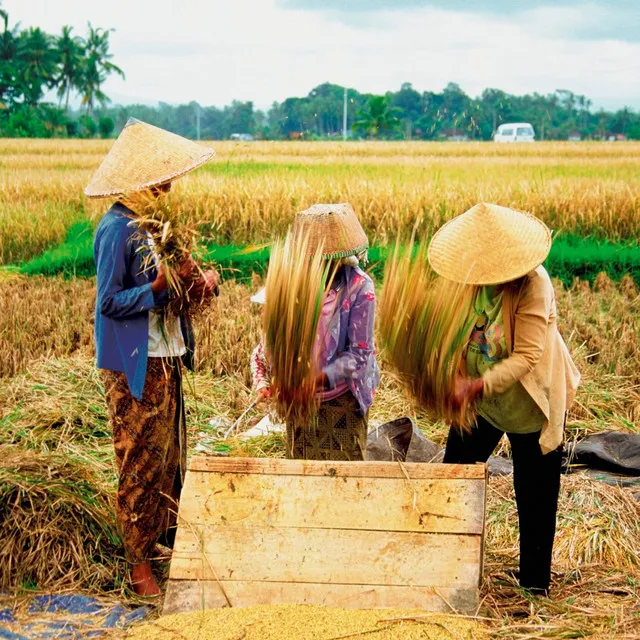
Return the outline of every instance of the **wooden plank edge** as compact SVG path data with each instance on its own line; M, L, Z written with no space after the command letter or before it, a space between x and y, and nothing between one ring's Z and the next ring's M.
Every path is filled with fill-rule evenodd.
M319 583L272 583L257 581L225 581L169 580L163 604L162 615L219 608L228 606L223 590L229 598L232 607L243 607L255 605L297 604L358 609L381 609L398 608L475 615L479 601L479 589L474 586L446 587L421 587L378 585L350 585Z
M434 463L364 462L293 460L266 458L223 458L203 456L196 456L190 459L188 470L194 472L210 472L236 474L295 475L310 476L347 477L397 478L422 479L467 479L486 480L486 465L481 463L465 465Z

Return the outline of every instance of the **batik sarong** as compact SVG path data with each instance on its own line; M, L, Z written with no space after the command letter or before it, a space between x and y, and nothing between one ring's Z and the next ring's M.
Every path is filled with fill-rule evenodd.
M148 561L153 555L154 547L158 541L171 545L174 537L178 504L186 467L186 435L181 380L181 363L179 358L149 358L142 400L138 400L131 395L124 372L101 370L113 436L118 477L116 512L118 527L128 561L134 564Z

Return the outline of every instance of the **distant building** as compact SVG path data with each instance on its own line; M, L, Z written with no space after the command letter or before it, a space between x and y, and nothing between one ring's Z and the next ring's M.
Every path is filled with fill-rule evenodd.
M469 137L464 129L447 129L442 132L448 141L463 142L468 141Z
M581 141L581 134L577 131L571 131L568 135L568 141L574 141L572 142Z
M238 141L253 141L254 139L252 135L247 133L232 133L230 137L231 140Z

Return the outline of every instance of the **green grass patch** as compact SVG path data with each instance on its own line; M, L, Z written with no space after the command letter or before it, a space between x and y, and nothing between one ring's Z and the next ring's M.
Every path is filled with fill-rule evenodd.
M575 277L592 282L600 272L605 272L613 280L618 280L627 273L640 285L640 244L624 244L566 235L557 237L545 265L551 275L569 286ZM93 256L93 231L88 222L79 222L70 228L64 243L23 264L11 267L26 275L62 275L66 277L90 277L96 274ZM202 246L201 258L203 262L215 264L225 279L250 280L254 273L266 274L270 248L266 245L244 247L232 244L222 245L212 245ZM369 251L370 271L377 279L382 279L385 259L389 249L385 247L374 247Z

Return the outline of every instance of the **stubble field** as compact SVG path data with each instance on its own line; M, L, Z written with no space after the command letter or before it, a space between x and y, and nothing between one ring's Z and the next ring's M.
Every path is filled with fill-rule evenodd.
M36 554L16 572L16 548L7 543L0 552L0 589L10 586L12 593L69 588L103 594L123 589L124 570L110 509L114 486L113 461L102 391L93 361L92 320L95 280L91 277L27 275L25 266L37 259L46 264L53 249L66 243L65 261L86 248L92 229L109 203L85 201L81 191L111 144L103 141L9 141L0 142L0 448L0 508L2 537L9 542L6 516L42 480L41 469L64 469L70 483L80 467L87 485L78 505L99 505L97 541L90 552L67 559L52 553L44 560L54 567L59 556L60 570L47 579ZM215 161L177 184L175 198L185 216L198 222L205 244L266 244L286 229L296 212L317 201L350 201L375 246L383 246L415 229L424 234L481 200L512 206L538 215L555 231L579 263L585 247L606 243L613 257L636 254L640 227L640 144L544 143L529 145L388 143L214 143ZM491 480L486 578L482 610L492 634L502 637L631 637L640 632L640 507L631 489L610 487L579 473L564 478L555 559L555 593L552 601L530 602L501 571L517 558L517 518L509 479ZM609 429L632 433L640 432L640 283L623 260L615 270L587 281L562 276L565 283L556 282L560 328L584 377L567 425L568 441ZM248 355L260 336L259 310L251 307L249 296L262 282L259 274L235 282L229 270L220 297L198 328L198 371L186 381L190 446L212 433L207 421L214 416L234 421L251 401ZM387 369L370 418L372 425L403 415L412 416L429 437L442 444L447 428L430 422L401 391L393 375ZM274 437L228 444L236 455L283 456L282 440ZM57 521L60 535L86 535L81 518Z

